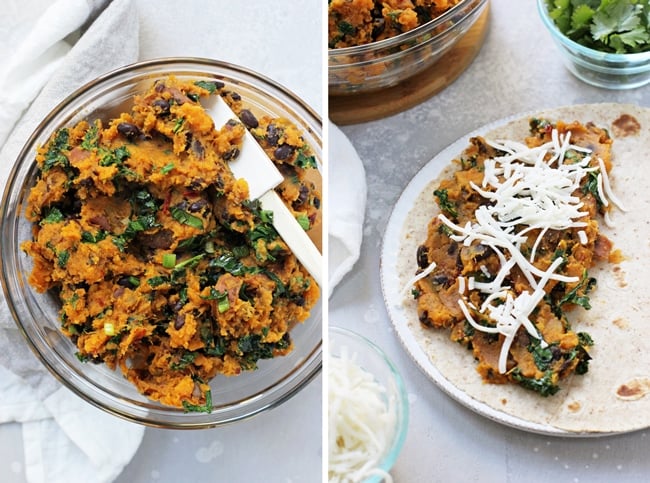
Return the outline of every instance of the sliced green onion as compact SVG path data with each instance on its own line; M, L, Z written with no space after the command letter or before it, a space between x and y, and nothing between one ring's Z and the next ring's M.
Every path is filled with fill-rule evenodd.
M174 266L175 269L179 269L193 264L197 262L204 257L204 254L200 254L195 256L178 263L178 264Z
M227 292L226 292L222 294L221 293L219 298L218 299L218 309L219 313L223 313L229 309L230 307Z
M304 214L299 214L296 218L296 219L300 225L305 231L309 230L310 226L310 222L308 217Z
M173 218L180 223L185 224L194 228L199 229L203 229L203 223L202 219L190 214L183 210L177 207L173 207L169 210Z
M181 117L182 118L178 118L175 122L175 124L172 130L173 133L175 134L179 132L182 129L185 119Z
M175 267L176 263L176 254L172 253L167 253L162 255L162 264L164 268L171 269Z

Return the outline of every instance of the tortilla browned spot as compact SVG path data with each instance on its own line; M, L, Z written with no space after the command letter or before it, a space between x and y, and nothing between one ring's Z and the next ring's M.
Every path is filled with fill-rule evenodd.
M636 400L643 397L650 392L650 378L637 378L619 386L616 392L617 397L624 400Z
M612 123L613 132L615 136L622 137L628 136L637 135L640 131L641 126L638 120L634 117L628 114L623 114Z

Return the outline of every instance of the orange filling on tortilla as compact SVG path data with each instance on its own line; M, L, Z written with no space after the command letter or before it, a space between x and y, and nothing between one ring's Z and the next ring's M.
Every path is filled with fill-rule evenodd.
M483 380L489 383L516 383L546 396L557 393L559 381L573 373L586 373L589 359L588 347L593 343L588 334L573 330L567 314L577 305L589 309L589 292L594 289L596 281L587 274L595 263L608 260L613 245L599 230L598 216L605 215L612 205L606 198L607 174L611 167L611 139L606 131L591 124L567 123L532 119L530 123L531 131L520 150L536 154L535 150L553 143L560 147L562 168L556 160L553 169L572 169L582 162L583 174L565 197L580 214L564 230L519 223L519 214L509 221L490 218L480 234L473 234L469 228L478 226L477 216L485 221L485 213L494 213L494 204L520 203L522 211L531 201L528 191L519 194L524 200L517 201L507 195L499 199L493 186L484 179L489 176L506 193L524 181L520 178L508 179L508 162L502 171L494 168L496 160L514 156L502 145L477 137L470 139L471 146L456 161L458 168L451 177L442 180L434 194L441 213L430 221L427 239L417 249L418 272L434 266L430 273L415 282L413 293L417 300L419 320L425 327L448 330L452 340L471 350ZM534 196L549 210L561 209L537 192ZM492 238L488 233L499 223L507 233ZM534 160L522 169L533 171ZM542 154L548 163L551 153ZM532 304L527 313L522 310L528 304ZM506 313L508 304L514 308Z

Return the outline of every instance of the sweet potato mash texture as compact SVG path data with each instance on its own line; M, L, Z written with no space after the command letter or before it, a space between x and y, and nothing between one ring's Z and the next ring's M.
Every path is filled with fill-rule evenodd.
M149 90L134 98L131 108L107 122L96 120L58 129L36 155L40 175L29 197L26 215L33 224L33 238L21 246L34 262L30 283L39 291L53 291L61 301L61 329L76 345L80 359L118 368L147 398L191 411L212 411L210 381L218 374L232 376L256 367L258 360L284 355L292 351L291 327L307 319L319 296L319 287L271 226L272 214L263 210L258 202L249 200L247 181L234 178L227 163L238 155L245 129L249 129L287 178L277 190L306 230L320 221L320 194L306 174L317 167L314 156L297 128L285 119L259 117L244 107L240 96L219 82L187 81L171 77L153 84ZM200 102L211 95L221 95L241 118L216 127Z

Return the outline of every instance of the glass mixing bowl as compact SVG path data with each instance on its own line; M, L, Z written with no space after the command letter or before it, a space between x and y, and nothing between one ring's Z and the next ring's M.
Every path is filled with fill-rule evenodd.
M76 347L59 329L59 302L52 293L37 293L27 282L33 261L21 251L20 244L31 237L31 224L23 215L28 194L36 179L35 151L59 127L75 125L80 120L107 119L122 112L124 106L128 106L134 94L140 93L156 81L172 74L181 79L202 80L218 80L241 95L244 105L258 115L282 116L290 120L302 131L305 141L311 146L320 166L322 158L321 119L314 111L292 93L264 76L238 66L208 59L170 58L137 63L111 72L87 84L69 96L43 120L24 146L9 177L0 208L2 245L0 249L0 271L5 297L17 324L34 352L54 376L83 399L113 414L138 423L167 428L200 428L216 426L244 419L281 404L308 384L320 372L322 359L322 302L318 303L309 319L295 327L291 333L295 348L289 355L259 362L257 370L244 372L236 377L218 376L211 381L213 408L212 413L194 413L156 403L139 394L118 370L113 371L104 366L80 362L75 355Z
M328 50L328 82L330 95L365 93L393 86L432 65L453 47L476 22L488 4L488 0L463 0L440 16L412 30L393 37L363 45Z

